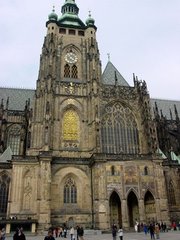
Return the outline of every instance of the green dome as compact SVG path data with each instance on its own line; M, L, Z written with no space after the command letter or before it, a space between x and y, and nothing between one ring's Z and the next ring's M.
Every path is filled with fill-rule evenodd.
M87 20L86 21L86 25L89 26L95 26L94 23L95 25L95 20L92 18L90 13L89 12L89 16Z
M58 16L55 12L54 6L52 12L52 13L49 14L48 17L49 20L53 20L57 21L58 17Z

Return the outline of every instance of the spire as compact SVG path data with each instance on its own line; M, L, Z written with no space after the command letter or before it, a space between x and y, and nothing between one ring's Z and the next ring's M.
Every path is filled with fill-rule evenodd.
M67 27L76 28L85 29L86 27L85 25L79 17L78 18L79 9L75 2L75 0L66 0L63 5L61 9L61 11L62 15L60 17L58 21L58 25L63 27Z
M86 21L87 26L90 27L95 27L96 30L95 24L95 20L92 18L91 14L91 11L89 11L89 13L88 17Z
M49 21L54 20L52 21L57 21L58 17L58 16L55 12L55 7L54 5L52 11L48 16Z
M78 15L79 11L79 9L76 4L75 1L76 0L66 0L63 6L62 7L61 12L63 15L66 14Z

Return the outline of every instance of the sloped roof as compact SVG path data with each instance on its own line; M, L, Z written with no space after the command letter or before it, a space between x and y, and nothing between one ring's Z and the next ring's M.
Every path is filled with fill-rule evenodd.
M27 100L30 99L30 104L32 105L33 98L34 96L35 90L29 89L25 89L7 88L0 88L0 102L3 98L4 106L6 106L6 102L9 96L9 105L8 109L11 110L23 110L25 109L25 105Z
M35 90L31 89L24 89L4 88L0 88L0 102L2 98L3 100L4 98L4 106L6 103L6 101L9 96L9 110L24 110L26 101L29 99L30 99L30 103L32 107L33 98L35 93ZM156 101L160 114L160 110L162 110L164 117L165 115L167 119L171 119L170 112L170 108L171 110L173 119L175 119L174 105L176 105L176 108L179 116L180 118L180 101L175 100L157 99L152 98L151 100L150 98L152 115L154 115L153 107L154 109L155 107L155 103ZM114 77L110 80L112 81L111 84L115 84L115 82ZM117 76L118 78L118 74L117 72ZM113 82L112 80L113 78Z
M110 61L109 61L106 66L102 76L102 80L104 84L112 85L116 85L115 84L116 79L115 81L116 77L117 79L117 85L124 86L129 86L129 84L127 82L115 67Z
M12 151L10 147L8 147L3 153L0 157L0 163L7 162L7 161L12 159Z
M155 99L154 98L150 99L152 108L152 113L154 116L154 112L153 110L155 107L155 103L156 101L157 105L159 111L159 115L160 114L161 109L163 114L167 119L171 119L170 112L170 108L172 113L172 118L175 119L175 110L174 105L176 105L177 113L178 111L178 115L180 118L180 101L174 100L159 99Z

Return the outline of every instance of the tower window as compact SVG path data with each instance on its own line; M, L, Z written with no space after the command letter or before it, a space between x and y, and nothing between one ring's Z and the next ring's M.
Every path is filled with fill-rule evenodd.
M78 31L78 35L80 36L84 36L84 31Z
M78 66L74 65L72 67L72 78L78 78L78 74L77 67Z
M69 30L69 34L71 35L75 35L76 32L74 31L76 30L70 29Z
M66 78L70 78L70 67L67 63L64 68L64 77Z
M60 28L59 31L59 33L64 34L66 34L66 29L62 28Z
M78 77L78 70L76 65L75 64L72 66L71 66L68 64L67 63L64 67L64 77L67 78L72 78L77 79Z

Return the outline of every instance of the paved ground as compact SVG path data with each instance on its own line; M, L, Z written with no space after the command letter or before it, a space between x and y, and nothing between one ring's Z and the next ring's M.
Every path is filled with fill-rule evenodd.
M150 235L145 236L144 233L126 233L125 231L124 235L123 240L150 240ZM170 231L166 233L161 233L160 236L160 240L180 240L180 231ZM112 238L111 234L97 234L99 235L86 234L84 237L85 240L112 240ZM33 236L27 235L26 238L26 240L44 240L44 236L43 235ZM6 236L6 240L12 240L12 236L8 236L7 238ZM55 238L58 240L65 240L65 238ZM70 239L69 235L66 239L66 240L70 240ZM118 236L117 239L118 240L119 240Z

